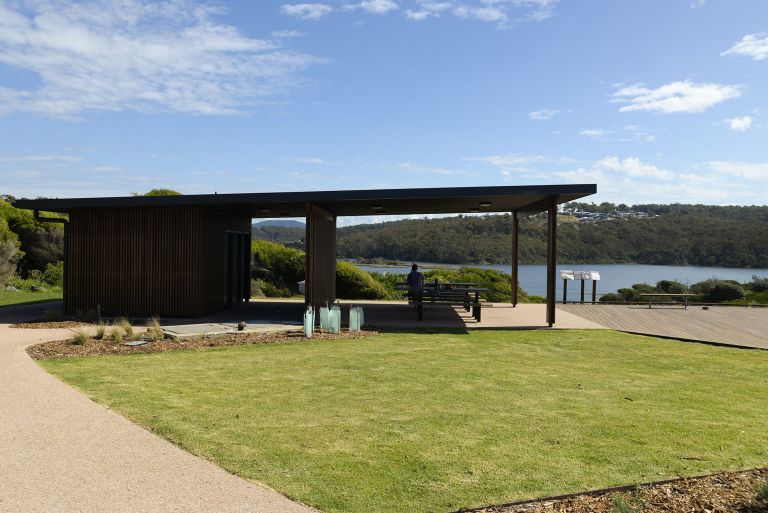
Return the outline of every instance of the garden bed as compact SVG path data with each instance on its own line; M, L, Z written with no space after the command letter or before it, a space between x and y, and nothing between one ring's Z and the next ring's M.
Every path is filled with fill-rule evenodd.
M768 477L768 468L738 472L729 472L638 486L631 489L612 489L568 496L464 511L476 513L613 513L617 512L668 513L674 512L707 513L768 513L768 497L758 496L758 492L766 493L765 489Z
M31 320L10 325L11 328L24 329L70 329L83 327L93 325L90 323L72 320L57 321Z
M352 332L344 331L338 334L333 334L326 332L316 332L311 340L304 337L303 331L292 331L288 332L256 333L234 334L221 336L179 339L175 340L167 339L156 341L146 341L144 345L129 346L106 339L99 340L91 337L82 344L76 344L71 340L61 340L47 342L32 346L27 349L28 354L34 359L41 360L87 356L147 353L154 353L175 350L238 345L279 343L292 342L303 342L318 339L356 339L376 335L376 331L368 331Z

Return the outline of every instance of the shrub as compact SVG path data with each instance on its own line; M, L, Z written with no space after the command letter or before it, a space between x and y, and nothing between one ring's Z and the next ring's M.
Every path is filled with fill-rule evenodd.
M75 331L73 336L70 342L75 345L83 345L87 341L89 337L87 333L84 329L79 329Z
M63 286L63 275L64 271L63 266L63 260L55 263L48 263L44 271L41 276L41 281L46 284L52 287L59 287Z
M147 329L146 334L149 339L154 342L164 339L164 332L157 317L153 316L146 324Z
M106 332L106 325L102 323L97 324L96 332L94 338L98 340L103 340Z
M618 294L614 293L607 293L600 297L599 301L602 302L607 302L611 303L618 302L625 302L624 298Z
M21 254L16 244L11 240L7 239L5 240L0 240L0 285L6 284L14 275L17 269L17 265L21 258Z
M707 299L712 302L717 302L742 299L746 296L742 286L731 282L719 281L711 286L711 287L707 293Z
M656 290L654 286L644 283L639 283L637 284L633 284L631 288L639 293L652 293Z
M768 277L760 277L756 275L752 276L751 290L754 292L764 292L768 291Z
M617 291L618 295L622 298L623 301L628 302L636 302L640 300L640 293L633 288L622 288Z
M374 279L369 272L361 270L351 263L345 262L338 262L336 268L336 289L338 297L344 299L382 299L387 297L387 292L380 282Z
M305 274L305 253L300 250L286 247L282 244L260 240L254 240L252 243L252 248L255 264L269 270L277 282L277 288L282 288L286 287L292 290L296 290L298 281L304 280ZM265 289L264 294L269 295Z
M258 289L263 296L270 297L291 297L291 291L286 287L281 287L274 284L270 282L262 280L258 280Z
M123 318L118 319L116 325L123 329L125 334L129 338L133 336L133 328L130 322L127 318L123 317Z
M681 283L671 280L662 280L657 283L656 288L656 292L677 294L687 292L687 287Z
M125 333L123 328L119 326L114 326L111 330L110 334L113 341L118 344L123 342L124 336Z

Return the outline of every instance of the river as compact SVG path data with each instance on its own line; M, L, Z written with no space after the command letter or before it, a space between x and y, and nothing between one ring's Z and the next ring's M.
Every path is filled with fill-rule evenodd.
M597 287L598 297L604 293L613 292L620 288L630 287L636 283L645 283L654 285L661 280L674 280L689 285L711 278L736 280L741 283L751 281L753 275L768 277L768 269L752 269L709 267L621 264L598 264L594 265L576 264L557 264L557 270L592 271L599 271L601 279ZM546 265L519 265L519 284L529 295L546 296ZM390 267L358 264L359 268L372 272L406 274L410 271L410 266ZM572 280L568 285L568 299L578 300L580 283ZM508 274L510 273L510 265L494 265L468 264L468 266L500 270ZM436 267L447 268L458 268L460 265L420 263L426 271ZM563 280L557 279L557 299L562 298L562 290ZM589 299L591 292L591 282L586 282L586 298Z

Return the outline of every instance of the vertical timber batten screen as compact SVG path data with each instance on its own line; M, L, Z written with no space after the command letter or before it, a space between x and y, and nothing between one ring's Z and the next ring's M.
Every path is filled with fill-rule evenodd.
M149 208L109 208L75 209L70 212L70 228L68 250L69 313L95 311L98 306L105 315L196 317L225 307L226 285L224 278L224 235L226 228L246 232L250 225L250 217L199 207L153 207Z
M305 301L307 305L318 307L333 303L336 298L336 216L315 204L306 204L306 250L305 283Z

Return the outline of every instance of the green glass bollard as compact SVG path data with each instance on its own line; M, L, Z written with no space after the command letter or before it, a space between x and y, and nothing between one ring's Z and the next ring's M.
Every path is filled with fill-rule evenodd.
M340 333L341 329L341 311L339 305L334 305L330 307L329 316L329 331L334 334Z
M350 306L349 329L350 332L356 332L360 331L363 325L363 311L362 306Z
M310 338L313 336L314 328L314 311L312 307L308 307L304 314L304 333L306 338Z
M319 310L320 330L330 330L330 309L327 307L321 307Z

